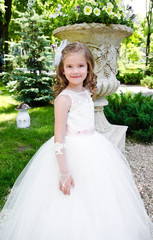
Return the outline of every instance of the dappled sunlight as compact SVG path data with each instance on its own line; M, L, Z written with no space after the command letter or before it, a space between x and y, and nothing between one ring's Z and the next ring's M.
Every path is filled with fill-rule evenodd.
M3 105L4 108L7 108L11 105L15 105L15 106L19 104L19 102L14 99L10 96L8 96L4 95L6 96L0 95L0 109Z
M1 122L12 121L16 121L16 119L17 113L11 113L9 114L1 114L0 117L0 124Z
M41 128L37 129L37 133L41 134L45 134L44 135L48 133L48 126L42 126L44 127L39 127ZM51 129L51 135L54 135L52 133L54 130L53 126Z
M54 106L52 105L48 106L40 107L36 107L29 109L29 113L37 112L41 113L39 112L45 113L43 112L53 111L54 109L53 110Z

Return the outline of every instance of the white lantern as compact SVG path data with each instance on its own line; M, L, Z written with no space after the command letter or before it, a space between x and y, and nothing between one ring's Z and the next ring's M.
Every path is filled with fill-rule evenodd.
M18 114L16 120L17 124L17 128L26 128L30 127L30 117L28 112L28 108L29 110L30 108L27 104L23 103L19 105L16 109L18 112Z

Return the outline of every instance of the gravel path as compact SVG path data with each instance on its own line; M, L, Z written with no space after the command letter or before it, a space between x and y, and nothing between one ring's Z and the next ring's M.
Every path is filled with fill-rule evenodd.
M136 94L140 92L142 93L142 95L148 96L153 95L153 89L150 89L146 87L134 85L121 84L118 89L117 92L118 93L120 93L121 90L124 94L126 91L129 91L133 93L134 94Z
M153 144L147 145L140 144L128 142L127 141L125 151L125 155L130 165L135 181L141 196L144 202L145 207L152 221L153 221Z

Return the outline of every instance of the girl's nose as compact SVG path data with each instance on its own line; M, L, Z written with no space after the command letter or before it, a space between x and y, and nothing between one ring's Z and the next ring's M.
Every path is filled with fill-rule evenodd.
M79 71L79 70L76 66L73 70L74 73L78 73Z

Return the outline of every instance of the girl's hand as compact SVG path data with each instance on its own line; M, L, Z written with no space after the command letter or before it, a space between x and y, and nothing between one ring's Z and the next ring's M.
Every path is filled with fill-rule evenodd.
M75 187L74 186L74 182L71 176L70 175L68 179L63 186L62 181L60 178L59 184L59 188L63 193L65 195L70 195L71 188Z

